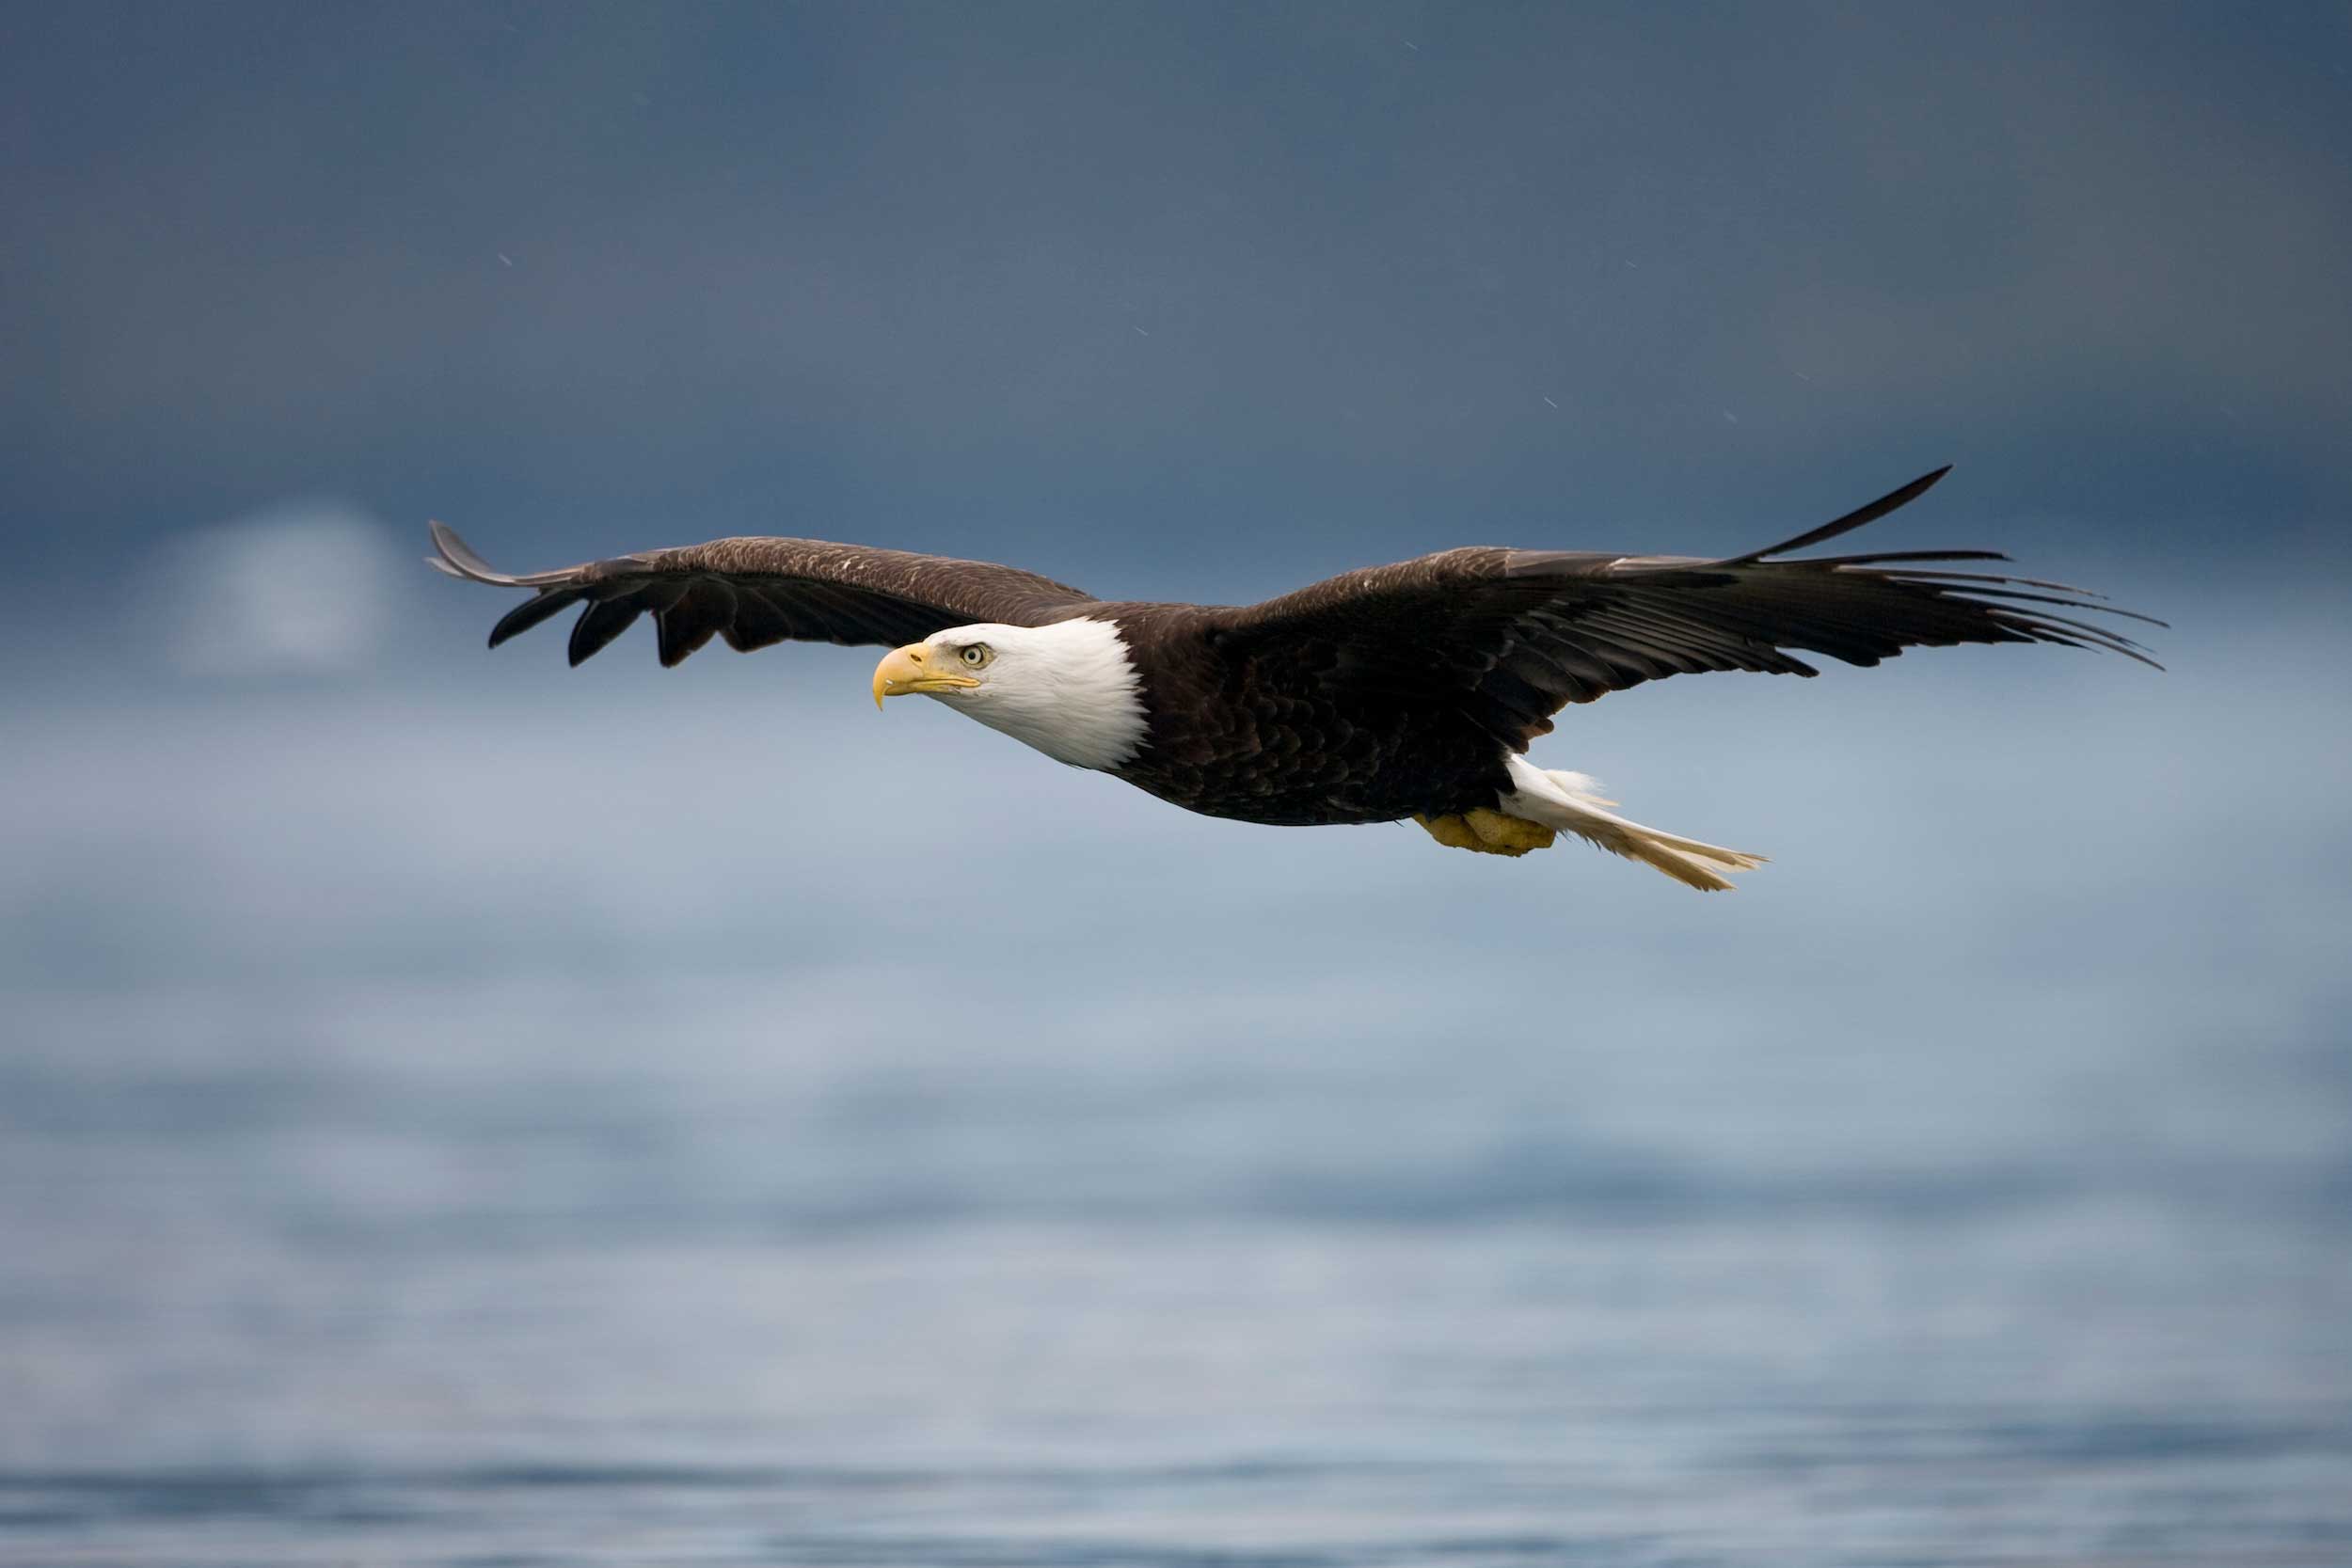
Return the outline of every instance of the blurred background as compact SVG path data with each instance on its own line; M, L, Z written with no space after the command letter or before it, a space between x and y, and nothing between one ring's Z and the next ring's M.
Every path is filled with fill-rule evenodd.
M0 517L19 590L0 626L0 1560L41 1562L2342 1563L2352 1560L2352 751L2344 577L2352 564L2352 16L2342 5L1981 7L266 5L0 10ZM1337 570L1464 543L1713 553L1782 538L1947 461L1957 472L1868 543L1988 547L2165 618L2165 673L2059 649L1926 651L1876 671L1674 680L1572 712L1537 756L1599 775L1636 817L1775 858L1720 899L1575 847L1511 863L1440 851L1411 827L1278 831L1194 818L934 709L870 711L871 651L803 646L657 669L647 630L570 673L556 631L482 650L505 598L418 565L430 515L517 571L735 532L789 532L1009 561L1111 595L1248 601Z

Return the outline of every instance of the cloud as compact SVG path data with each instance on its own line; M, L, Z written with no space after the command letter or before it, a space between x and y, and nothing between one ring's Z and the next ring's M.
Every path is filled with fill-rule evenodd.
M283 674L321 675L348 673L365 665L390 623L398 561L377 521L354 506L329 499L298 499L174 539L159 549L150 570L147 598L162 610L165 657L182 674L201 678L239 678Z

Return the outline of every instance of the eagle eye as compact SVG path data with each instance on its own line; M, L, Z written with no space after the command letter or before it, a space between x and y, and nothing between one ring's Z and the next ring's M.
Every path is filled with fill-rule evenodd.
M960 652L960 657L966 666L977 669L986 666L992 657L992 652L986 644L974 643L963 646Z

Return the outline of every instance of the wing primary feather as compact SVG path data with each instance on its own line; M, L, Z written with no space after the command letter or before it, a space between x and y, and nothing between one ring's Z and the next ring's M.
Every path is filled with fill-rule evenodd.
M429 531L446 571L472 580L498 585L511 585L515 579L493 569L448 525L435 520L428 523Z
M1921 550L1877 552L1843 556L1810 557L1796 564L1829 567L1843 566L1865 566L1915 562L1994 561L2008 562L2013 558L2001 551L1975 549L1925 549Z
M576 667L609 644L630 626L642 612L639 605L630 599L619 598L589 604L575 623L568 643L567 654L569 664Z
M428 529L440 558L443 571L468 579L495 586L543 586L564 581L575 576L577 568L521 575L502 574L490 567L449 525L429 520Z
M2072 633L2094 639L2101 645L2156 668L2162 669L2139 643L2125 636L2096 625L2045 612L2012 610L1998 606L1984 606L1985 613L2005 625L2024 626L2040 634L2052 627L2066 627Z
M1840 535L1885 516L1924 494L1951 470L1947 464L1853 511L1786 541L1735 559L1726 564L1751 564L1773 555L1783 554Z
M1870 623L1818 606L1790 606L1745 601L1726 594L1708 603L1707 616L1725 630L1776 652L1786 646L1799 646L1852 663L1871 666L1899 650L1902 644ZM1785 581L1767 585L1788 590L1797 585Z
M508 612L493 626L486 644L492 648L539 625L584 596L579 589L541 589L538 594Z
M1962 600L1992 598L2046 604L2114 615L2169 629L2169 623L2149 615L2106 605L2085 605L2073 598L1993 586L1973 585L1955 592L1952 596ZM2026 579L1984 578L1986 584Z
M2106 600L2109 595L2075 585L1989 573L1906 570L1895 575L1904 579L2003 584L2047 590L2094 600ZM2116 613L2134 613L2123 611L2112 611Z
M1989 613L2004 625L2016 628L2034 641L2058 642L2072 646L2094 648L2116 653L2159 671L2165 668L2137 644L2098 628L2043 618L2025 612L1995 610ZM2074 625L2078 629L2071 632L2058 629L2063 625Z

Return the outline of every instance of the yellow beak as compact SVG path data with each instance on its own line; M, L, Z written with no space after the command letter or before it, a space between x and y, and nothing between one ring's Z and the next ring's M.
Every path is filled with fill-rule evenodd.
M981 684L977 678L935 667L939 652L921 642L897 648L881 659L874 673L872 689L878 710L882 708L884 697L973 688Z

